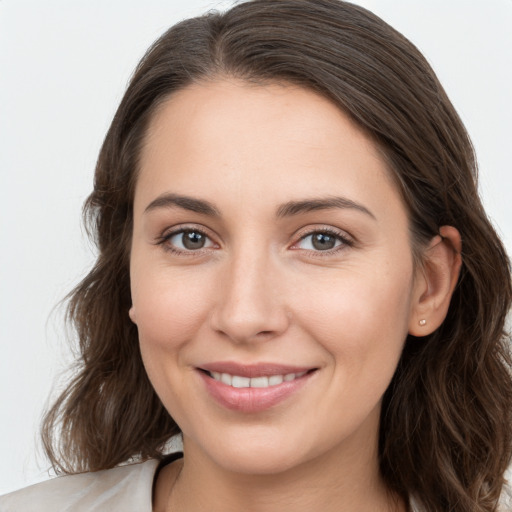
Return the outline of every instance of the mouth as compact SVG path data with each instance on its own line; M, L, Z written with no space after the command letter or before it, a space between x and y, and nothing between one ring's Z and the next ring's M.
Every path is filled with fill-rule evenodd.
M314 369L293 373L280 374L268 376L249 377L238 375L233 375L228 373L224 373L212 371L212 372L201 369L204 372L211 378L228 386L235 388L267 388L281 385L284 382L291 382L302 377L307 374L317 370Z
M318 371L318 367L300 367L270 364L244 365L227 362L203 365L197 368L199 374L203 381L209 396L213 398L216 403L230 410L245 413L257 413L273 407L298 393Z

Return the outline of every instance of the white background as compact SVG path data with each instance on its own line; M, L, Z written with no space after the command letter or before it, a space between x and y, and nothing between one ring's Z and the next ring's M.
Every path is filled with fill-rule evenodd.
M0 494L49 477L48 466L36 442L41 413L51 389L70 361L61 308L53 308L89 269L95 255L81 228L81 206L92 186L93 170L99 147L133 68L151 42L176 21L231 2L199 0L87 0L0 0L0 419ZM375 12L412 40L429 59L462 117L475 144L481 168L481 191L489 211L512 254L512 179L510 168L512 137L512 0L355 0Z

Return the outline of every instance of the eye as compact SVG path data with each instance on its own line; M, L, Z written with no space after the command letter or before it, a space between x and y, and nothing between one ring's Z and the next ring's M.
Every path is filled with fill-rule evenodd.
M214 247L215 245L209 237L205 233L198 229L181 229L181 230L173 232L163 237L160 242L161 243L166 245L168 249L178 252L184 252L197 251L205 248Z
M316 230L318 231L311 232L302 237L297 244L295 244L294 248L318 252L336 251L338 247L347 246L351 246L353 242L340 233L328 230Z

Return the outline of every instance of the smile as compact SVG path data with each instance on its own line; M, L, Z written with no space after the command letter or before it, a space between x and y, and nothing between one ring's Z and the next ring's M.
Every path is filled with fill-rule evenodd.
M318 372L318 368L303 367L266 363L247 365L230 362L219 362L202 365L197 369L208 396L222 407L239 413L252 414L265 411L297 395Z
M303 371L298 373L289 373L282 375L263 376L251 378L237 375L232 375L227 373L213 372L208 372L210 376L217 381L235 388L266 388L280 385L284 382L290 382L305 375L308 371Z

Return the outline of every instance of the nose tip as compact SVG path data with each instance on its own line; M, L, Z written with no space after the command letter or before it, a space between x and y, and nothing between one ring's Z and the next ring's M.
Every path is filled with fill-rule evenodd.
M218 333L238 343L247 343L259 341L265 341L278 336L285 331L288 323L286 315L282 309L276 305L273 306L260 300L255 301L248 298L242 299L232 299L216 309L212 317L212 327Z
M283 333L288 327L289 317L271 273L268 269L249 268L245 266L239 273L234 269L220 287L217 304L211 316L211 326L219 334L237 343L248 343L273 339Z

